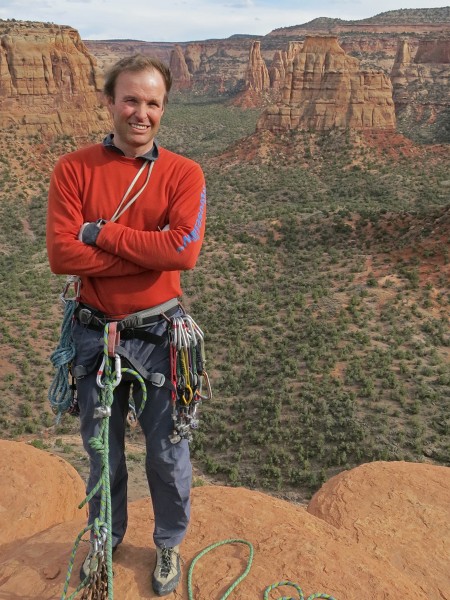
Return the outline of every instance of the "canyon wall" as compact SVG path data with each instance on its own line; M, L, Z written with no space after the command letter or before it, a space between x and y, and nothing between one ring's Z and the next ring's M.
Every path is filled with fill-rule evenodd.
M370 71L362 70L357 59L346 54L335 37L307 37L299 52L296 53L287 70L280 101L265 110L257 125L258 130L267 129L273 131L280 131L292 129L313 130L348 129L395 129L396 120L390 80L382 71Z
M5 129L19 129L26 134L47 133L61 135L87 135L105 128L102 122L108 119L107 111L100 104L100 92L102 85L102 77L96 66L95 58L89 53L76 30L71 27L40 23L2 22L0 24L0 128Z
M450 11L448 7L442 9L391 11L363 21L346 21L322 18L301 25L274 30L265 36L234 36L222 39L177 43L130 40L82 41L77 31L69 27L46 23L0 21L0 127L20 128L29 134L47 130L53 134L88 135L108 129L109 118L101 103L102 76L105 70L120 58L138 52L155 56L171 66L174 77L173 92L226 98L236 106L266 109L257 127L282 130L288 128L322 129L351 127L390 129L395 127L394 105L401 132L413 138L416 126L423 141L447 141L450 137L449 63ZM323 40L312 49L312 39Z
M391 78L393 86L393 95L400 126L408 136L417 141L428 142L432 141L445 142L450 142L450 101L449 97L450 83L450 40L442 38L421 40L415 50L406 39L400 40L396 57L391 73Z

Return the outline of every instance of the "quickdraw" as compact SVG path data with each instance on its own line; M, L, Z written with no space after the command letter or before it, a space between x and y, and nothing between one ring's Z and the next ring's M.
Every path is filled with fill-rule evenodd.
M169 438L174 445L183 439L192 440L192 431L199 427L198 410L199 406L203 400L210 400L212 396L211 386L205 367L204 336L203 332L190 315L186 314L178 317L169 318L169 330L171 373L171 379L173 384L172 399L172 417L174 428Z

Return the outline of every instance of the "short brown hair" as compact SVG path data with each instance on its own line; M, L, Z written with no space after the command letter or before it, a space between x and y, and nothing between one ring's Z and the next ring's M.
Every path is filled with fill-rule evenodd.
M164 98L164 104L168 103L168 97L172 84L172 75L168 66L158 59L142 54L137 54L120 59L106 72L103 90L105 95L114 101L115 93L115 87L118 76L123 72L138 72L148 70L155 70L159 71L163 78L165 84L166 92Z

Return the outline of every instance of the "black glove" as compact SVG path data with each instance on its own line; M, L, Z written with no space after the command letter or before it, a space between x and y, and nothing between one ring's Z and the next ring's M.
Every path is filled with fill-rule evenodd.
M104 219L100 219L95 222L88 222L83 224L80 230L78 235L78 239L82 242L88 245L95 246L97 238L101 229L106 222Z

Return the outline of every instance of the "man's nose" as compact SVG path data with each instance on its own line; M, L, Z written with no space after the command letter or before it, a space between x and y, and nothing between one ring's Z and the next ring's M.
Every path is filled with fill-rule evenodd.
M147 107L145 103L141 103L143 104L138 104L136 108L136 116L141 120L146 120L147 116Z

